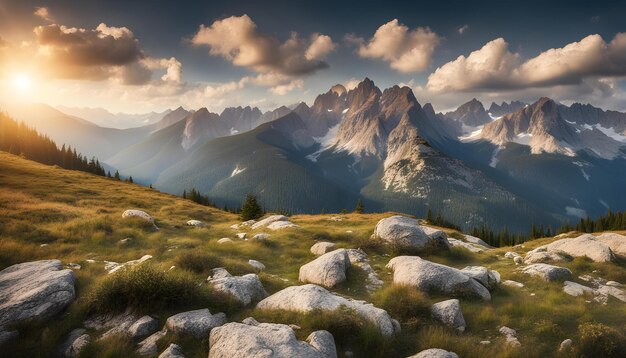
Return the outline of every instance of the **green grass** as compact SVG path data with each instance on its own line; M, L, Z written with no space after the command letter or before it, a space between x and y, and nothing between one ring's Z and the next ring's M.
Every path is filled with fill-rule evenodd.
M503 280L511 279L526 284L522 289L501 286L492 293L492 301L462 300L461 305L468 329L461 335L430 318L429 305L451 297L425 294L415 289L393 285L391 272L385 267L391 257L401 252L371 238L376 222L394 213L360 214L297 215L289 218L302 228L277 231L243 229L233 230L229 226L240 222L238 216L147 188L91 175L42 165L0 152L0 269L22 262L54 258L83 265L77 273L77 299L56 319L23 327L21 339L7 347L14 357L48 357L72 329L82 327L82 322L94 312L124 310L128 304L138 311L157 315L162 323L172 314L186 310L207 307L214 313L225 312L229 321L239 321L251 315L260 321L296 324L302 328L295 333L303 340L312 330L329 329L336 337L340 357L347 349L359 356L399 357L412 355L423 349L436 347L456 352L460 357L538 357L555 356L560 342L568 337L574 340L573 357L587 347L590 335L580 328L592 323L603 324L605 335L626 331L626 305L613 299L606 305L585 302L590 297L572 297L562 293L562 283L548 283L519 273L512 260L503 258L505 251L526 252L553 239L547 238L525 243L523 248L502 248L475 254L459 248L446 251L427 250L417 253L428 260L459 268L471 265L483 265L500 272ZM349 311L329 312L306 315L287 312L266 312L240 306L212 291L206 281L211 268L224 266L233 276L255 272L247 261L254 258L267 266L259 275L268 294L298 283L299 268L316 257L308 250L317 241L331 241L344 248L362 248L368 255L370 263L386 285L370 295L365 288L365 273L356 267L348 271L348 280L332 291L372 303L386 310L402 324L402 334L384 340L371 325ZM625 262L595 263L583 258L559 264L572 270L576 282L584 283L576 277L585 274L626 283ZM134 346L119 337L92 343L85 352L85 356L133 357ZM187 357L207 357L208 341L187 340L169 335L158 344L161 351L171 342L180 343ZM154 256L147 264L107 276L103 261L126 262L147 254ZM497 329L503 325L517 329L522 348L507 348ZM140 219L121 219L125 209L143 209L155 218L160 231ZM264 231L271 235L266 241L240 240L235 237L236 232L247 232L249 237ZM204 228L187 227L184 223L190 219L203 220L208 226ZM232 244L217 244L222 236L234 239ZM462 234L448 229L442 229L460 239ZM491 345L479 345L482 340L491 340ZM342 221L330 220L341 215ZM102 332L90 332L94 337Z

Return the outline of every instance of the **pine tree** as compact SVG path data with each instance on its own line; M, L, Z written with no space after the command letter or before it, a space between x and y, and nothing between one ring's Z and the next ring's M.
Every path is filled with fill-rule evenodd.
M118 170L117 169L114 175L114 178L119 181L120 179L121 181L120 175Z
M240 215L242 220L246 221L260 218L263 214L263 211L257 200L255 196L251 194L247 194L242 206Z
M354 210L355 213L359 214L363 213L364 207L361 198L359 198L357 202L356 206Z
M131 175L128 180L130 182L128 183L133 183L133 179Z

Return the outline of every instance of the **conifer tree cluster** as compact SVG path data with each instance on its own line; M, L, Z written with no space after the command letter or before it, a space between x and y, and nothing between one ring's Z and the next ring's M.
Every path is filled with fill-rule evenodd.
M184 189L182 197L185 199L188 199L193 201L199 204L207 206L214 206L210 201L208 196L206 195L201 194L199 191L194 188L188 191Z
M587 232L587 233L611 230L626 230L626 213L622 212L614 212L608 208L607 214L594 220L587 216L585 219L581 218L575 226L568 223L561 226L557 231L557 233L562 233L572 231Z
M251 194L247 194L242 205L240 215L242 220L246 221L250 220L257 219L263 216L264 212L257 200L256 196Z
M59 149L54 141L48 137L40 134L34 129L29 127L23 123L19 123L4 113L0 113L0 150L24 157L24 158L48 165L57 165L63 168L73 170L77 170L103 176L107 174L97 158L93 157L90 159L77 152L75 148L63 146Z

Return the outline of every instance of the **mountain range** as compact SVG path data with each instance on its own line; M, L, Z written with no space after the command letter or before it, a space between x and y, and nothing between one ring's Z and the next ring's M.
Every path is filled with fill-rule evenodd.
M599 215L608 209L626 210L626 114L577 103L567 106L545 97L529 104L517 101L493 104L486 110L480 101L473 99L450 113L436 113L431 104L420 104L409 87L393 86L382 91L367 78L350 90L338 84L317 97L311 106L303 102L290 107L281 107L264 113L254 106L226 108L219 114L202 108L192 112L181 108L164 112L160 118L145 126L126 129L105 128L81 118L43 105L9 109L9 113L42 131L60 143L68 143L84 153L97 156L107 164L139 182L176 194L193 187L206 194L218 205L238 206L247 192L255 193L267 209L301 213L351 209L360 197L368 211L396 210L422 216L430 210L465 228L484 225L518 231L526 230L532 224L554 225L588 215Z

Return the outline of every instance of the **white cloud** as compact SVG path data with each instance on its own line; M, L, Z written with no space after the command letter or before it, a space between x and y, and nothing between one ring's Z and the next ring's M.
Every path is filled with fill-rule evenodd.
M284 95L297 88L302 89L304 85L304 84L303 80L299 79L295 80L294 80L287 84L275 86L270 89L271 92L277 95Z
M33 14L38 17L46 21L52 22L54 21L52 17L48 8L46 7L37 7L34 12Z
M549 49L522 63L519 54L510 52L507 43L501 38L495 39L467 56L460 56L455 60L447 63L438 68L428 78L428 89L436 92L477 90L484 91L519 89L537 87L550 87L560 85L578 85L588 78L626 76L626 33L618 33L610 43L606 43L600 35L590 35L577 42L570 43L561 48Z
M336 45L329 36L320 34L314 34L311 38L311 43L305 53L305 58L310 61L323 58L335 49Z
M348 90L351 90L357 87L361 80L360 80L356 78L351 78L351 79L347 81L344 83L344 87Z
M466 24L462 26L457 29L458 33L461 35L462 35L467 31L469 30L469 25Z
M395 19L378 28L373 37L367 42L362 39L351 36L346 37L347 42L360 43L357 53L360 57L381 59L389 63L391 68L404 73L416 72L425 70L430 64L435 49L439 44L440 40L439 36L428 28L419 27L412 30Z

